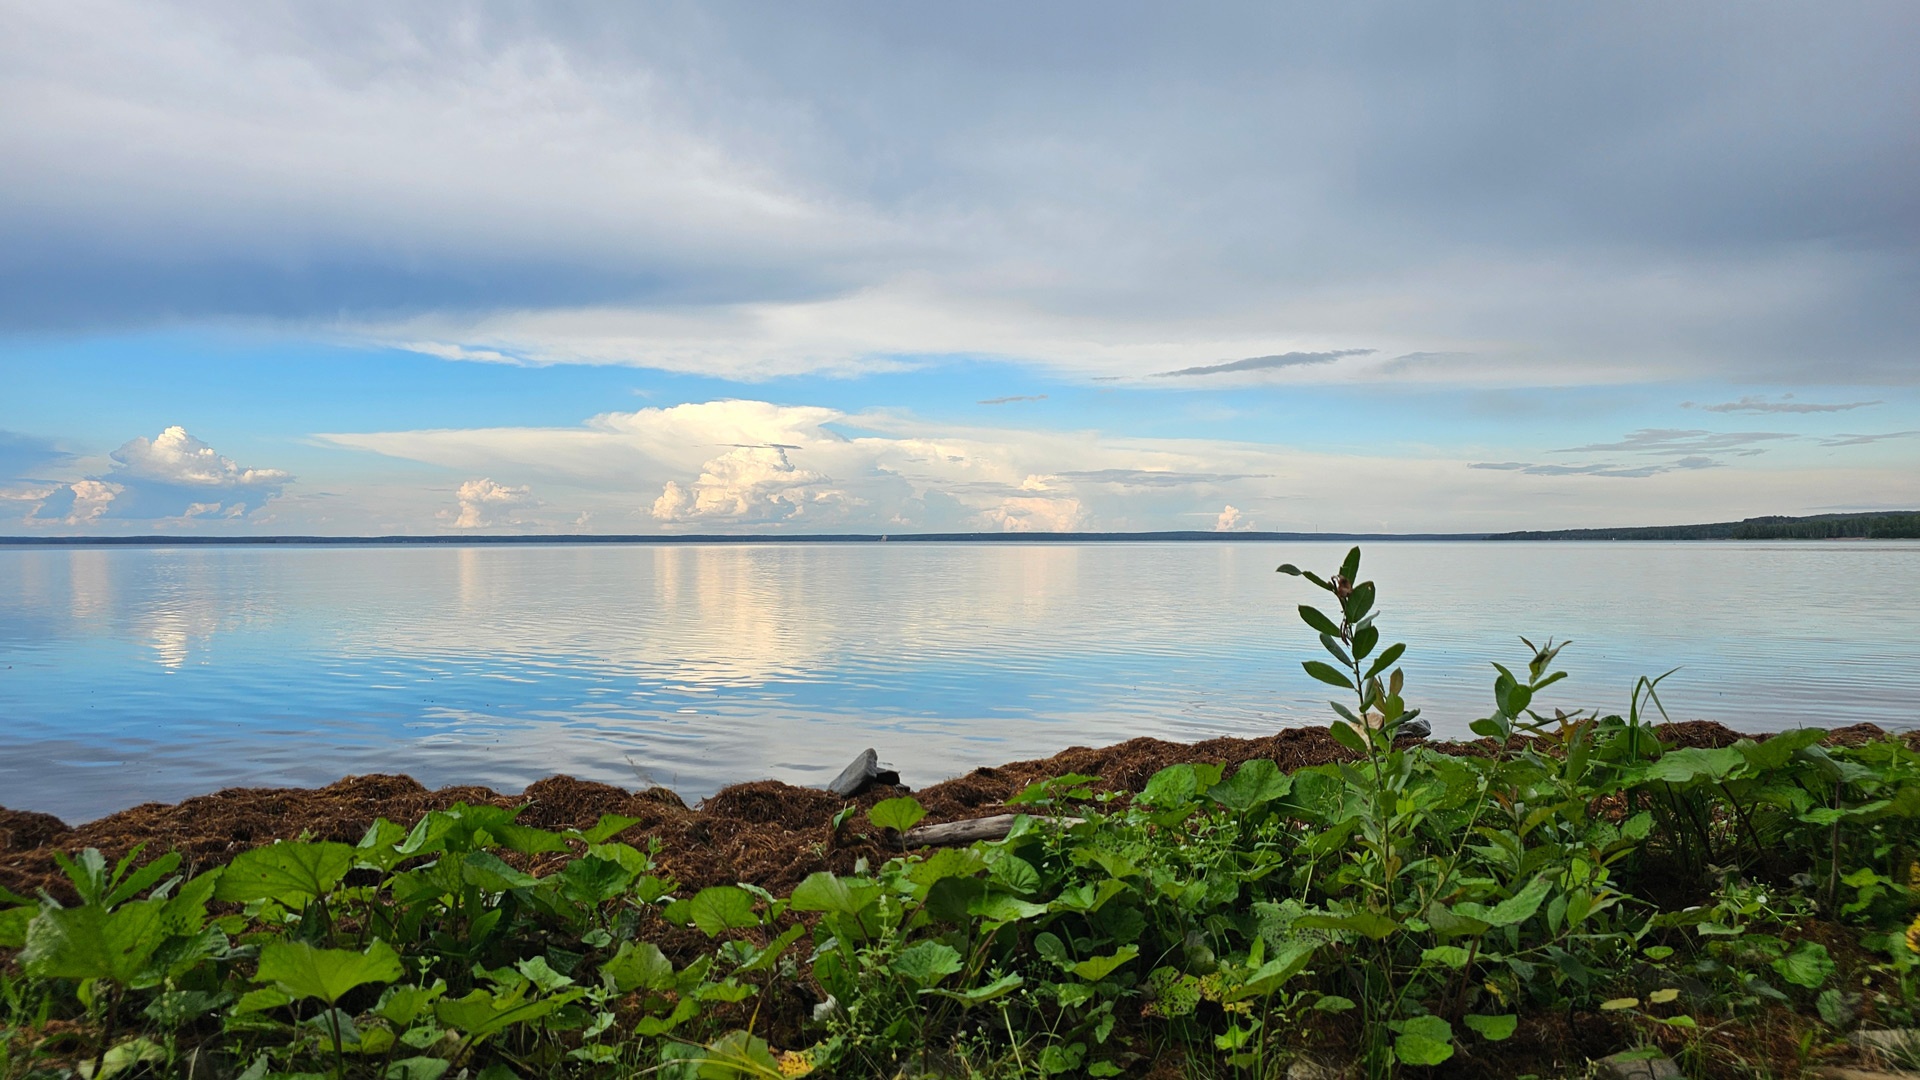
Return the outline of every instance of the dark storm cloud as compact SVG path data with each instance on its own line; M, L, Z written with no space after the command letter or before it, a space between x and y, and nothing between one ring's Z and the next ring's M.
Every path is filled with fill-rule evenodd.
M25 5L0 42L0 330L84 329L242 316L311 322L600 305L663 307L808 300L914 280L938 297L985 293L1038 313L1180 342L1197 326L1242 325L1252 340L1392 339L1422 358L1462 341L1512 343L1539 368L1657 361L1667 369L1836 383L1913 380L1910 347L1920 328L1920 124L1919 8L1902 0L1836 5L1163 5L1106 3L764 7L468 4L460 12L357 3L283 6L227 4Z
M1376 351L1371 349L1347 349L1327 352L1296 352L1247 358L1156 373L1156 377L1196 376L1281 369L1330 363L1346 357L1368 355Z

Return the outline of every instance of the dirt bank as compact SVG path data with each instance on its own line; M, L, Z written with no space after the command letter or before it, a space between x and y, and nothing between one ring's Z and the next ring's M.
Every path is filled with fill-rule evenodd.
M115 859L143 841L150 855L176 849L195 869L218 865L248 847L307 834L313 839L356 842L376 817L404 823L457 802L528 806L519 821L551 829L591 825L604 813L640 819L621 839L634 843L659 840L662 867L688 887L744 881L782 892L821 868L846 874L861 855L880 860L891 852L855 835L863 830L857 820L829 845L831 818L846 802L825 791L764 780L725 788L693 809L664 787L638 791L556 775L513 796L480 786L453 786L431 791L408 776L370 775L347 778L320 789L236 788L169 804L144 804L74 828L49 815L0 808L0 886L28 895L43 887L57 895L69 893L52 853L96 847ZM1254 759L1271 759L1287 770L1350 758L1323 728L1298 728L1255 739L1220 738L1186 745L1143 737L1104 748L1073 747L1051 757L984 768L913 793L936 824L1004 811L1003 801L1034 781L1070 773L1098 776L1106 787L1137 792L1158 769L1180 762L1238 763ZM1683 746L1724 747L1742 735L1716 722L1690 721L1659 728L1663 741ZM1884 734L1874 725L1862 724L1833 731L1829 742L1857 744ZM890 787L853 799L863 807L905 791ZM1486 753L1480 743L1434 744L1453 753Z

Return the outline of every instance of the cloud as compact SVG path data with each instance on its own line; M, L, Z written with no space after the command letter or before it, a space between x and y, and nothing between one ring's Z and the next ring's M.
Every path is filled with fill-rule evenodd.
M168 427L151 439L136 436L108 455L111 465L106 471L48 488L24 520L31 525L90 525L114 520L176 525L205 517L241 518L282 493L293 477L282 470L241 466L177 425Z
M740 446L704 463L698 478L685 485L670 480L650 508L653 519L675 525L702 522L725 524L784 524L804 521L831 521L856 500L833 487L829 477L793 466L788 456L789 445Z
M1146 531L1181 527L1203 505L1232 504L1262 528L1292 531L1465 531L1667 523L1708 514L1737 518L1760 508L1804 513L1808 491L1892 504L1920 503L1920 477L1902 462L1858 461L1810 463L1780 452L1754 468L1730 452L1678 451L1661 456L1609 454L1557 461L1525 456L1475 463L1422 447L1373 446L1363 455L1280 444L963 424L896 410L847 411L816 405L745 399L720 399L602 413L573 426L341 433L317 437L317 442L471 476L513 476L572 519L585 511L595 532L848 532L885 533L1023 530ZM420 526L418 487L396 486L381 530L330 525L332 531L406 531ZM340 506L302 505L344 521ZM1586 479L1632 479L1631 484L1587 483ZM1516 498L1516 490L1552 498Z
M978 523L987 529L1011 533L1066 532L1081 530L1086 521L1086 510L1079 499L1061 493L1050 493L1010 497L978 513ZM1036 491L1047 491L1043 484Z
M481 529L502 526L522 526L536 523L522 514L540 505L529 487L501 485L488 477L464 481L457 490L458 512L442 511L437 515L457 529Z
M1022 395L998 397L978 401L977 404L991 406L1022 402L1046 400L1048 395L1044 394L1037 395Z
M1254 523L1249 519L1243 519L1242 511L1231 504L1227 504L1218 516L1214 528L1215 532L1225 532L1248 531L1252 529Z
M1118 468L1094 470L1066 470L1056 474L1061 478L1092 483L1142 487L1174 487L1195 484L1218 484L1240 480L1261 478L1265 474L1189 472Z
M1866 445L1884 441L1920 437L1920 430L1906 430L1902 431L1872 434L1851 434L1843 433L1821 439L1820 445L1830 447Z
M1706 412L1727 413L1805 414L1839 412L1883 404L1880 400L1827 404L1794 401L1794 394L1784 394L1782 400L1772 401L1758 396L1744 396L1736 401L1709 405L1698 405L1692 402L1682 402L1684 408L1699 408Z
M1347 357L1369 355L1376 351L1372 349L1344 349L1327 352L1291 352L1283 354L1261 356L1155 373L1155 377L1177 377L1273 370L1331 363Z
M470 7L458 18L381 5L95 3L25 5L0 40L0 331L82 330L241 320L485 362L618 363L755 380L798 371L859 372L944 354L993 355L1099 377L1179 370L1192 356L1261 357L1365 339L1391 356L1472 354L1478 360L1405 372L1408 378L1480 379L1486 363L1537 385L1704 373L1866 385L1913 381L1915 213L1908 117L1884 103L1920 97L1910 4L1851 5L1836 11L1750 4L1727 16L1670 4L1626 29L1600 9L1547 5L1467 38L1437 10L1228 4L1201 11L1141 8L1090 37L1084 7L789 10ZM1296 367L1300 379L1375 379L1365 364Z
M53 440L0 429L0 479L24 480L67 465L73 458L72 454L64 450Z
M1674 472L1724 467L1721 463L1705 456L1691 455L1666 464L1624 465L1613 463L1569 464L1514 462L1485 462L1471 463L1467 466L1472 469L1516 472L1528 475L1556 477L1565 476L1592 476L1596 477L1642 479Z
M1748 456L1764 452L1765 444L1798 438L1795 434L1776 432L1715 432L1693 429L1639 429L1617 442L1592 444L1562 449L1557 453L1590 453L1619 452L1658 455L1683 455L1717 451L1729 451Z

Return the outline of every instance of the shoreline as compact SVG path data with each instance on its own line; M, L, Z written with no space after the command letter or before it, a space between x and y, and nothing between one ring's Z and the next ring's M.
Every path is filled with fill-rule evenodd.
M852 799L771 779L736 783L691 806L664 786L636 790L559 775L535 782L516 794L474 785L454 785L431 790L405 774L350 776L320 788L230 788L169 804L146 803L73 826L49 814L0 807L0 886L28 896L42 887L59 896L68 886L52 855L96 846L112 860L144 842L150 856L174 849L192 868L219 865L250 846L297 837L355 843L378 818L404 823L459 802L526 807L519 821L544 828L587 827L607 813L640 819L625 835L659 840L661 866L691 888L745 882L772 889L790 888L818 869L849 873L856 860L894 855L874 838L833 832L832 817L849 803L864 808L908 789L880 785ZM1255 759L1273 760L1283 771L1353 759L1323 727L1294 727L1256 738L1223 737L1186 744L1144 737L1102 747L1072 746L1051 756L984 767L912 792L928 812L925 824L938 824L1010 812L1004 801L1031 783L1073 772L1102 778L1097 787L1137 793L1160 768L1185 761L1232 765ZM1713 721L1693 720L1655 726L1663 741L1676 746L1721 747L1745 737L1763 741L1773 733L1746 734ZM1830 730L1828 744L1858 745L1889 733L1865 723ZM1428 742L1444 754L1484 754L1485 742ZM1896 732L1920 749L1920 729Z

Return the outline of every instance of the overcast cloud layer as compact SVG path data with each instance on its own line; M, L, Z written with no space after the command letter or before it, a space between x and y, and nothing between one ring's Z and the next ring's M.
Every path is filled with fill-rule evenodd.
M0 375L35 375L40 390L0 402L0 510L25 529L720 531L726 529L1376 527L1481 529L1914 503L1920 320L1920 7L1902 2L1831 5L815 5L44 3L0 3ZM447 365L606 366L704 381L650 401L543 407L456 428L391 407L263 419L290 363L315 365L313 349ZM1311 400L1339 410L1422 393L1531 394L1529 407L1583 417L1578 432L1520 434L1490 412L1481 426L1362 425L1374 443L1246 415ZM247 379L179 367L190 405L163 409L128 385L49 372L51 348L87 343L135 373L157 332L195 343L246 334L259 356ZM1095 393L1176 398L1194 421L1179 431L1114 414ZM952 391L940 373L984 361L1032 382ZM1204 420L1209 408L1244 418L1232 432Z

